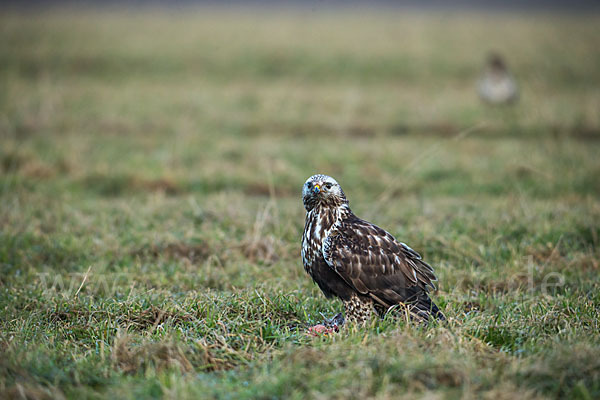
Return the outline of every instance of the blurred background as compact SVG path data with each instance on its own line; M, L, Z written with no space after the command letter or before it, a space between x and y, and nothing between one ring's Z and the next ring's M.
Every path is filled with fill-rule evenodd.
M422 2L354 4L339 2L237 2L222 6L208 2L87 2L83 5L44 1L14 4L2 11L1 76L1 125L4 171L17 171L21 179L68 182L79 188L110 196L137 190L162 190L179 193L229 190L268 195L268 183L281 193L296 195L304 178L320 170L355 185L369 181L370 194L380 193L395 185L410 192L437 179L436 191L502 191L513 177L558 175L558 179L569 172L554 159L549 165L536 165L535 156L523 146L558 137L579 143L598 140L600 132L600 60L598 18L594 11L595 2L536 1L520 7L518 2ZM501 55L518 87L517 101L505 106L490 106L477 94L486 61L492 53ZM432 145L458 137L461 144L486 147L482 165L465 165L466 158L478 156L474 148L444 154L450 159L419 159ZM501 146L513 149L507 156L487 157ZM416 179L398 180L408 166ZM534 182L527 182L526 190L545 191ZM481 182L470 186L465 180L466 175ZM587 182L585 170L576 178ZM598 185L590 181L591 189L597 194Z
M4 170L19 170L24 180L41 176L114 195L131 190L165 190L175 192L234 190L269 193L261 188L271 181L280 192L295 195L304 178L316 171L327 172L353 184L369 180L372 194L392 186L407 165L419 164L416 175L441 170L440 184L450 191L456 182L445 183L464 166L456 153L442 167L436 159L417 160L432 144L455 137L496 138L488 147L513 146L516 152L492 168L493 157L485 160L495 177L522 169L529 171L554 167L533 165L528 150L519 158L523 143L557 137L596 141L599 134L599 31L593 2L530 1L526 7L504 2L458 2L454 7L442 1L345 5L340 2L239 2L225 6L199 2L145 2L65 4L41 1L14 5L2 11L1 75L2 87L1 102ZM480 99L476 90L490 52L501 55L519 87L518 101L506 107L491 107ZM402 185L426 185L429 179L415 179ZM464 174L474 175L476 168L465 168ZM482 190L480 186L460 190ZM466 186L462 175L458 184Z

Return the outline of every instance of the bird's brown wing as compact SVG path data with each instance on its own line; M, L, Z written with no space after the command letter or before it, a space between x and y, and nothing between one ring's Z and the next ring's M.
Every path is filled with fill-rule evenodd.
M419 254L405 244L398 241L390 234L382 229L366 221L355 218L343 222L331 232L324 243L323 252L327 264L339 274L344 280L361 294L368 295L383 305L391 306L400 302L407 302L427 291L429 287L434 288L435 275L431 266L424 262Z

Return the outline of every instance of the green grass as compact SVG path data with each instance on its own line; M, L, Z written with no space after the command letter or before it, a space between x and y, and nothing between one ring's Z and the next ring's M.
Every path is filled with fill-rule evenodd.
M600 264L600 25L598 16L493 16L363 12L281 12L249 13L204 9L184 13L79 11L0 15L0 136L0 397L18 398L412 398L596 398L600 396L599 272ZM307 337L306 328L341 310L339 301L326 301L302 269L299 243L305 218L299 188L313 172L329 173L341 183L355 212L407 242L435 266L440 282L433 297L450 320L447 325L424 327L390 317L364 328L349 328L331 337ZM521 84L521 102L512 108L488 108L479 102L473 88L487 51L503 51Z

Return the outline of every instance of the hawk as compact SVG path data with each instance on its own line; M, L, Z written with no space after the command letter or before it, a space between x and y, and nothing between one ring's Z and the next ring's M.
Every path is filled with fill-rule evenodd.
M304 184L302 192L304 206L307 212L302 240L302 257L304 268L327 298L338 297L343 301L347 320L360 324L366 322L374 315L384 316L392 307L404 305L411 315L427 321L431 316L443 320L444 316L428 295L429 288L435 288L433 283L436 279L432 267L422 260L421 256L406 244L398 241L389 233L375 225L359 218L350 210L348 201L342 189L336 180L326 175L318 174L310 177Z

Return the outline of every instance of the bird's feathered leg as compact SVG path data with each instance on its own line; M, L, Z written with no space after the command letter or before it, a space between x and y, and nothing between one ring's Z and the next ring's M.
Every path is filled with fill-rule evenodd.
M377 314L372 301L369 297L353 294L349 300L343 301L344 307L345 307L346 319L347 320L356 324L363 324L371 320Z

